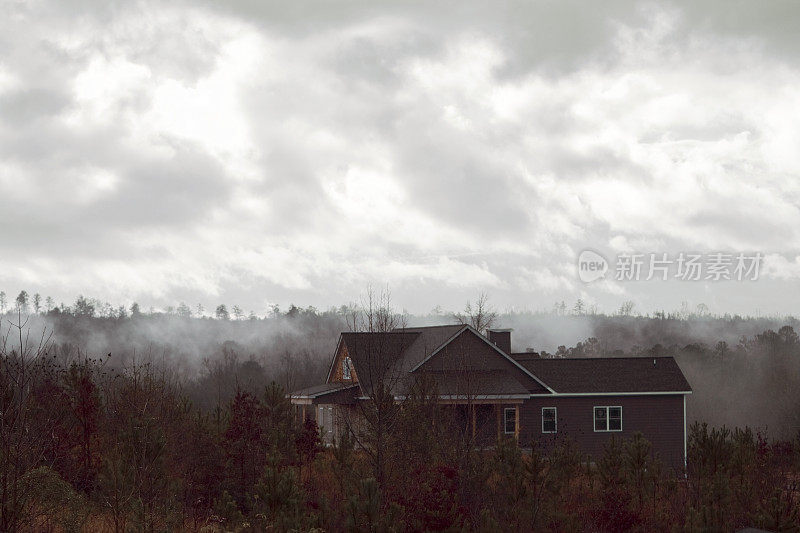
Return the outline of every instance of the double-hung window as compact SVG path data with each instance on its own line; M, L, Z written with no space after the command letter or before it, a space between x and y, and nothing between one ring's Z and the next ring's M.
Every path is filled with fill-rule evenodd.
M504 408L504 434L515 434L516 430L516 408Z
M557 433L557 409L554 407L542 407L542 433Z
M622 431L622 406L596 406L593 408L594 412L594 432Z

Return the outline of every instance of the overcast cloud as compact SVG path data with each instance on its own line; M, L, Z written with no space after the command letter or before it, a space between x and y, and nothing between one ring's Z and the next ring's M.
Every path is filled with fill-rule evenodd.
M793 2L703 2L695 6L618 2L407 3L388 7L376 2L141 2L0 0L0 288L13 296L22 288L71 302L79 292L118 304L137 300L147 306L225 302L264 313L269 303L327 306L355 300L368 284L389 285L399 306L422 313L439 304L452 310L486 290L498 308L548 309L554 301L581 298L605 311L631 299L642 312L705 303L713 312L795 313L800 259L800 9ZM588 247L611 258L619 252L760 252L768 254L760 280L753 282L579 282L576 272L577 254Z

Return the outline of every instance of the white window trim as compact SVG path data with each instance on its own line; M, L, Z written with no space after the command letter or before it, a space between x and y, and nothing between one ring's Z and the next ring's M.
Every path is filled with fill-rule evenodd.
M503 426L504 434L508 435L516 433L516 413L517 407L513 407L511 408L504 408ZM513 412L514 425L514 429L512 431L508 431L508 423L507 425L508 417L508 413L509 411Z
M542 427L542 433L552 434L553 433L557 433L557 407L542 407L541 412L542 410L542 419L541 423ZM556 428L552 431L546 431L544 428L544 421L545 423L544 412L546 410L553 410L554 415L553 420Z
M616 405L610 406L594 406L592 410L592 423L594 432L623 432L623 427L622 406ZM619 408L620 412L620 429L609 429L610 415L609 410L612 408ZM596 427L595 418L595 409L606 409L606 429L602 429L598 430Z
M349 356L344 356L342 363L342 378L348 380L352 379L352 372L350 360Z

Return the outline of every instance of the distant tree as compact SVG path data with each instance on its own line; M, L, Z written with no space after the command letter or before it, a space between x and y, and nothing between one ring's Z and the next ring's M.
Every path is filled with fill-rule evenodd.
M41 296L39 293L35 293L33 298L33 302L34 312L37 314L39 314L41 310L41 306L42 300Z
M131 317L134 318L141 316L141 312L139 304L137 302L133 302L130 308Z
M203 317L204 315L205 310L203 305L200 303L198 303L196 307L196 313L198 317Z
M255 314L253 310L251 310L248 317L249 320L253 321L258 319L257 315Z
M585 311L585 305L582 299L579 298L576 302L573 308L573 310L574 314L579 315L583 315Z
M221 304L217 306L215 311L215 315L218 320L230 320L230 315L225 304Z
M29 296L26 290L22 290L19 294L15 299L17 310L23 313L27 313L29 305Z
M80 294L75 303L74 310L75 316L92 317L94 316L96 311L94 303Z
M243 318L244 314L242 310L238 305L234 305L232 309L232 312L236 320L240 320Z
M7 296L5 292L4 291L0 291L0 312L5 313L7 306Z
M96 306L99 310L100 315L107 318L113 318L115 315L115 310L113 306L112 306L110 302L105 302L101 304L98 302L96 302Z
M178 316L182 317L187 318L191 317L192 313L191 310L187 304L183 302L181 302L178 306L176 311Z
M55 306L54 300L51 296L47 296L45 300L45 311L49 313Z
M488 295L482 292L475 303L467 302L463 313L456 313L453 317L462 324L469 324L478 331L482 333L493 326L497 318L497 314L488 303Z
M127 310L124 305L120 305L117 310L116 314L117 318L127 318L128 314Z
M619 309L618 314L621 316L631 316L635 305L634 301L628 300L622 303Z
M558 301L554 303L553 310L553 314L558 315L565 315L566 313L566 305L564 301L558 302Z

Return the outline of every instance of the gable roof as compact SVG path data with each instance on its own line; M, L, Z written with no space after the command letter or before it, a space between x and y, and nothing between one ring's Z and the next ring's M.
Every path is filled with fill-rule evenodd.
M415 332L395 331L388 332L342 332L341 340L345 345L358 376L358 382L365 394L370 394L374 385L378 384L382 379L388 386L399 379L399 375L402 371L402 363L410 346L417 340L419 333Z
M453 336L435 350L431 352L422 360L409 370L413 372L422 366L425 362L431 358L465 330L473 333L501 356L510 362L522 372L526 374L550 393L556 392L554 390L528 369L522 365L515 359L505 352L470 325L463 325Z
M660 393L673 392L684 393L691 392L691 387L673 357L571 358L550 358L542 359L533 357L518 360L520 364L552 386L558 394L625 393Z
M463 325L446 325L444 326L435 326L404 328L398 328L393 331L400 332L414 333L418 335L415 342L409 347L405 355L403 363L403 369L408 372L412 371L444 345L454 338L467 327Z

